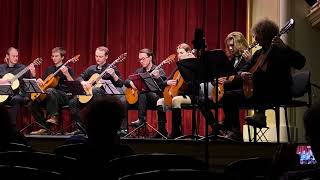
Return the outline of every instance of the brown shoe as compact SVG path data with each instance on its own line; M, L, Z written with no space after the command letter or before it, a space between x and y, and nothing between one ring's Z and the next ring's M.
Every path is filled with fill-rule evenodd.
M58 125L58 120L57 116L53 116L55 115L51 116L50 116L49 120L48 118L46 122L51 124Z
M39 129L38 131L34 131L29 134L33 135L46 135L47 134L47 130L45 129Z

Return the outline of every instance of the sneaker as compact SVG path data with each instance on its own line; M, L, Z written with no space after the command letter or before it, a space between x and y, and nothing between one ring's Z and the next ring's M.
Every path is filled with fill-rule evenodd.
M50 118L46 120L46 122L51 124L58 125L58 117L54 115L52 116L50 116Z
M37 131L33 131L29 134L32 135L44 135L48 134L46 129L40 129Z
M266 127L266 117L264 113L265 112L255 112L255 114L254 115L250 117L246 117L245 120L246 120L246 124L249 125L254 126L260 128Z

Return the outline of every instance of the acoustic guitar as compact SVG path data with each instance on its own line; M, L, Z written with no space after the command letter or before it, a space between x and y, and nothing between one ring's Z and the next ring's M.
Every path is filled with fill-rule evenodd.
M44 91L47 91L48 88L54 88L58 85L60 77L56 76L61 70L63 66L64 66L71 62L75 63L76 62L79 60L80 54L79 54L68 60L58 69L53 73L47 76L44 81L44 84L39 87ZM33 101L38 98L42 101L43 100L46 98L46 94L38 93L31 93L31 100Z
M10 73L5 74L2 78L3 79L8 80L11 85L12 90L16 90L20 85L19 78L24 75L28 70L29 72L29 67L32 65L36 66L41 64L43 60L42 58L36 58L35 60L23 69L18 73L15 75L14 75ZM7 100L9 96L10 95L0 95L0 103L1 103Z
M136 89L130 88L126 88L125 93L125 95L126 99L129 104L135 104L138 100L138 90ZM165 64L169 64L174 61L176 56L175 54L172 54L169 56L164 60L150 73L151 75L157 70Z
M268 50L264 53L259 56L255 64L250 68L249 72L253 74L259 69L265 72L268 64L268 60L267 57L271 50L272 50L273 46L271 45ZM252 79L250 80L244 80L243 83L243 88L244 94L246 98L249 98L253 96L254 86ZM294 26L294 20L292 19L290 19L286 24L280 31L276 36L279 37L284 34L289 32Z
M86 93L86 95L78 95L78 98L79 102L83 103L87 103L88 102L92 99L93 95L92 91L94 86L98 88L102 86L102 83L99 83L99 82L107 72L108 69L111 68L118 63L122 62L126 59L127 55L127 53L123 53L106 68L103 72L99 74L97 73L93 74L87 82L91 85L90 88L87 89L87 88L84 89Z
M174 75L172 79L177 81L177 84L173 86L166 86L163 93L164 101L164 102L166 106L171 107L172 105L172 99L179 94L179 89L180 89L184 82L184 81L179 71L177 70L174 74Z

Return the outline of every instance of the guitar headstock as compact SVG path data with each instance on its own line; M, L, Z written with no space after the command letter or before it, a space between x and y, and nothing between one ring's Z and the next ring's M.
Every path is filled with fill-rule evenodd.
M34 65L40 65L43 61L43 59L39 57L35 59L32 63Z
M117 61L114 63L119 63L124 61L127 57L127 53L125 53L121 54L115 61Z
M176 54L172 54L166 58L163 62L163 64L169 64L175 61Z
M294 25L295 25L295 21L291 18L281 30L280 29L279 35L281 35L287 33L292 29L293 29Z
M77 55L68 60L68 62L73 62L74 63L78 61L80 56L80 54L77 54Z

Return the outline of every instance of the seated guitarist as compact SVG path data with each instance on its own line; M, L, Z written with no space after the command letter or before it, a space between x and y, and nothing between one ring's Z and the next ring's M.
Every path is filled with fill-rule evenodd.
M44 86L44 81L49 75L54 74L61 67L61 71L58 72L56 76L59 78L57 86L48 88L46 92L46 97L42 102L40 98L36 98L31 104L30 109L33 116L37 122L43 126L43 127L36 131L31 132L30 134L37 135L47 134L47 130L50 124L58 125L58 118L59 112L61 107L69 104L69 97L67 96L68 90L67 86L64 85L64 81L72 81L74 78L74 71L69 65L63 66L63 61L66 55L66 51L61 47L56 47L52 49L51 58L54 64L47 67L44 73L41 78L37 79L37 84L38 82L39 86ZM46 120L41 107L45 108L47 113Z
M190 96L188 96L190 90L188 88L184 81L183 83L179 89L179 95L172 98L171 111L172 109L172 132L169 138L174 138L178 137L182 135L181 126L182 117L181 116L181 105L184 104L191 104L191 100ZM168 133L166 129L166 117L165 110L166 110L168 106L166 106L164 97L162 98L157 101L158 124L158 131L166 137ZM178 45L176 50L178 55L178 60L189 58L195 58L195 57L191 52L191 48L188 44L184 43ZM179 80L182 81L184 80L181 78L177 79L173 79L175 74L178 70L177 66L168 78L168 80L164 81L164 86L175 86L177 85ZM159 133L153 138L160 138L162 137Z
M155 59L152 50L145 48L146 49L141 49L139 52L139 62L142 66L136 70L134 74L141 73L152 72L152 74L151 74L153 78L160 88L162 88L162 84L165 79L166 81L166 77L165 73L161 67L159 70L152 71L157 67L154 63ZM146 116L147 106L151 106L155 107L156 105L157 100L160 98L161 94L153 92L139 92L138 95L138 99L137 103L134 104L138 106L138 119L131 124L134 126L139 126L145 123L146 121ZM137 89L132 80L127 79L125 82L125 86L130 88ZM126 105L129 106L129 104Z
M3 104L6 104L12 106L9 110L9 113L11 117L13 127L16 128L16 126L17 116L20 111L21 105L22 105L28 101L29 99L23 91L21 85L23 77L24 78L31 78L35 77L36 73L34 65L31 64L29 67L29 71L28 71L23 75L19 78L20 85L18 91L14 92L14 95L9 98L8 100L3 102ZM5 74L10 73L14 75L18 74L20 71L26 67L25 65L18 63L19 57L19 52L16 48L12 47L11 47L7 50L6 55L4 61L5 63L1 64L0 67L0 77L2 78ZM5 80L0 80L3 81Z
M85 89L91 89L91 84L87 82L91 77L93 75L97 73L99 74L103 72L110 64L108 63L107 62L109 50L107 47L101 46L96 48L95 55L96 64L90 66L81 74L77 80L81 82L81 83ZM116 66L108 69L106 74L101 78L104 80L111 80L115 87L121 87L123 86L123 82L121 78L121 76ZM79 101L77 97L75 96L70 102L69 106L70 106L72 118L73 120L77 125L80 125L80 110L81 106ZM93 87L93 91L92 92L93 96L93 100L99 96L101 96L105 95L105 91L102 86L101 88ZM71 133L70 134L70 135L80 133L80 131L81 130L77 130ZM82 128L78 126L79 129Z
M249 51L249 46L244 36L241 32L230 32L225 39L225 51L230 60L234 67L237 73L231 81L226 77L219 78L219 83L223 84L225 92L223 97L221 101L222 105L224 103L223 110L224 108L224 116L222 136L225 138L235 141L241 141L240 128L239 116L239 112L232 112L234 109L234 103L225 103L228 102L232 102L233 98L239 94L241 95L243 94L242 87L242 80L240 75L242 71L246 71L246 64L248 60L252 57L251 53ZM215 134L220 134L220 131Z
M225 111L225 114L233 114L233 117L237 117L240 102L248 101L257 105L262 104L261 108L257 108L255 114L252 118L247 118L248 124L257 126L258 127L265 127L266 125L265 109L263 109L263 104L273 103L274 104L287 102L291 99L290 90L292 79L290 71L291 67L297 69L301 69L304 65L306 60L304 56L299 53L298 51L294 50L287 45L277 36L279 33L279 27L273 21L266 19L261 20L253 26L252 31L253 36L257 42L262 48L254 53L251 59L246 64L243 69L248 69L240 73L241 78L243 81L252 80L254 86L252 98L246 99L243 92L240 94L234 94L231 96L224 95L222 99L222 103L230 107L228 111ZM256 71L249 72L261 59L260 58L264 56L267 63L266 70L261 67L257 68ZM239 119L235 119L237 122Z

